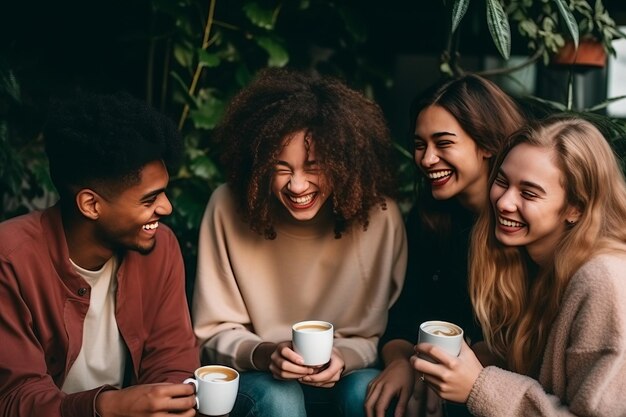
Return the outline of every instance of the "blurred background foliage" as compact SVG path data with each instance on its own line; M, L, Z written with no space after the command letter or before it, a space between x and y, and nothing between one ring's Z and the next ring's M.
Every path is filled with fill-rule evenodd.
M455 72L484 70L484 57L499 55L485 21L486 6L497 1L441 0L388 0L384 2L359 0L118 0L96 3L74 0L47 1L35 0L28 2L2 2L0 12L0 221L50 205L57 199L48 176L41 133L50 99L72 95L81 90L107 92L126 90L161 110L177 123L185 140L185 161L179 172L172 176L168 193L174 205L174 214L165 220L179 236L189 278L194 276L199 222L211 192L224 180L211 133L230 98L250 81L259 69L266 67L289 67L340 77L350 86L361 91L380 104L388 119L395 140L401 208L406 211L412 200L414 165L406 146L409 102L413 95L443 76L442 65L453 59ZM571 90L562 94L536 97L534 107L571 109ZM534 52L512 31L511 54L529 56ZM609 125L611 141L623 143L626 127L621 120ZM593 111L583 110L599 123L611 121L602 114L606 103L599 103ZM463 5L465 16L452 31L454 4ZM555 73L558 78L572 79L572 71ZM624 0L605 0L608 10ZM559 84L544 76L550 89ZM491 76L502 77L503 71L491 70Z
M194 274L198 228L203 211L211 193L223 180L222 171L210 136L230 98L250 81L257 71L264 67L292 67L340 77L352 87L365 92L372 99L382 98L391 85L390 63L377 57L379 49L367 44L371 22L367 20L360 3L325 0L270 1L258 0L159 0L121 2L113 0L109 5L96 7L85 2L40 3L36 6L17 3L0 15L3 39L0 66L0 221L32 210L50 206L57 198L47 174L47 167L40 133L50 98L70 95L80 90L107 92L124 89L145 100L171 117L179 126L185 140L185 161L179 172L172 176L168 192L175 208L173 215L164 220L176 231L182 248L189 277ZM413 166L411 157L400 142L397 148L399 182L405 195L410 193Z

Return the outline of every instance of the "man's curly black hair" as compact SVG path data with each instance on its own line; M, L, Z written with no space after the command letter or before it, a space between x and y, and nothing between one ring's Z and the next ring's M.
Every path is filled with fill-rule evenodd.
M315 77L291 70L271 68L261 71L252 83L233 98L215 132L215 138L222 147L222 161L227 172L227 180L234 193L241 213L252 229L270 239L275 237L273 225L271 182L276 162L285 138L304 130L314 143L316 159L332 187L332 204L335 215L335 234L337 239L354 220L367 229L370 208L379 203L385 209L385 198L394 194L394 180L390 165L392 144L386 121L379 107L360 93L347 87L343 82L327 77Z
M51 178L62 199L72 200L73 194L77 189L88 187L103 193L116 193L139 182L139 175L143 165L156 160L163 160L171 172L178 165L182 152L182 141L176 128L172 121L143 102L126 93L121 92L113 94L95 94L83 93L71 99L55 102L51 107L44 130L45 147L49 162Z

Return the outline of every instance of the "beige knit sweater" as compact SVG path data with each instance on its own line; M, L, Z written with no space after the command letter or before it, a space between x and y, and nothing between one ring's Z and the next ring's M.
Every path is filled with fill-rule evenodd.
M242 370L253 369L251 356L255 346L264 341L279 342L291 340L291 324L304 320L323 320L333 322L335 329L335 345L343 353L347 372L370 366L376 361L378 339L385 329L388 309L398 296L404 280L407 252L403 220L396 204L387 198L387 210L375 206L370 213L370 222L366 231L358 224L339 239L334 238L332 212L327 204L312 221L299 222L283 211L276 225L277 238L271 241L250 230L237 214L233 197L226 184L214 191L205 211L200 230L197 278L192 306L194 330L201 346L204 363L222 363Z
M572 278L564 295L561 309L551 330L541 366L539 381L494 367L485 368L474 385L467 404L472 414L479 416L594 416L610 417L626 416L626 254L597 256L581 267Z

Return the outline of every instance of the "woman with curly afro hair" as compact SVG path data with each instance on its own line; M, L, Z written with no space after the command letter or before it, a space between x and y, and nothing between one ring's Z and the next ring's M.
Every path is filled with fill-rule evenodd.
M193 302L194 329L201 345L203 362L225 364L241 371L240 390L232 415L302 416L320 406L350 416L364 415L364 399L368 382L379 372L373 368L377 359L377 342L385 327L388 309L401 291L406 265L406 240L402 216L393 199L393 175L390 165L392 144L386 123L379 106L339 81L287 70L267 69L232 100L215 134L223 150L222 157L228 181L214 192L205 211L200 230L197 279ZM330 361L321 367L306 366L291 345L291 324L309 319L332 321L336 335Z

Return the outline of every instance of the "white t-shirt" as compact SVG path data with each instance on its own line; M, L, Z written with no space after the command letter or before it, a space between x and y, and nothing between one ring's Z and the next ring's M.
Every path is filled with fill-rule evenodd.
M91 288L90 305L84 321L83 338L80 353L70 369L61 390L66 393L73 393L92 389L107 384L117 387L121 387L123 383L126 354L126 348L116 323L115 312L117 283L116 276L118 265L116 258L112 257L101 269L94 271L83 269L70 260L75 269L87 282Z

